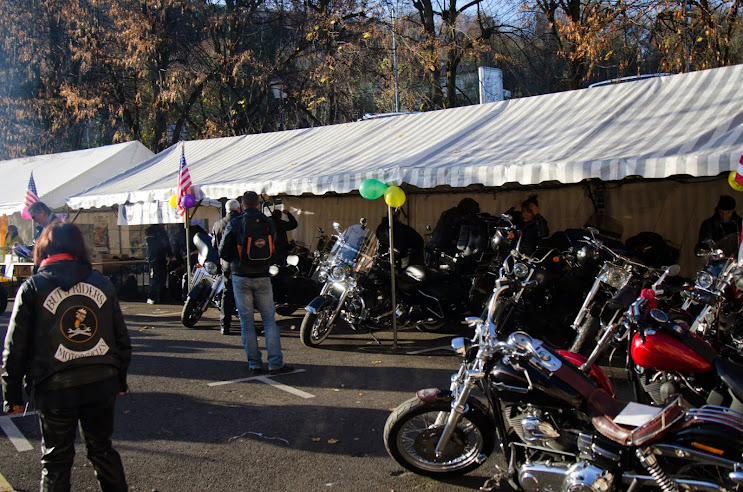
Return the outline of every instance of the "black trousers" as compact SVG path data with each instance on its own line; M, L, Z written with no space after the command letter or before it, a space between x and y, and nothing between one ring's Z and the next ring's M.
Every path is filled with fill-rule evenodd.
M233 291L231 275L224 275L223 273L224 288L222 292L222 299L220 317L220 327L226 329L230 329L231 325L231 320L236 308L235 305L235 301Z
M71 470L75 453L74 443L78 421L87 451L87 456L93 467L102 492L116 492L128 490L122 463L119 454L113 449L111 438L113 434L115 395L106 399L70 408L38 409L42 440L42 470L40 490L44 492L71 491Z
M167 263L164 261L150 262L150 280L147 298L159 303L164 300L164 295L166 286L167 274Z

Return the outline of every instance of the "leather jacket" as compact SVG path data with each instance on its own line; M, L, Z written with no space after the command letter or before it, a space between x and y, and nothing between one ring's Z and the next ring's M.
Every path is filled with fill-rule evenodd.
M118 378L119 392L127 389L126 376L131 357L131 343L114 287L109 280L89 266L70 260L62 260L43 266L19 287L5 341L2 369L2 384L5 407L22 404L22 385L25 377L27 390L53 391L79 387L113 378Z

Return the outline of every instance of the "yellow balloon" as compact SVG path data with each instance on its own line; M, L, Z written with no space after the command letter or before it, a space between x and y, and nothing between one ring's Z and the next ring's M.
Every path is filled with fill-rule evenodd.
M737 171L731 171L728 178L729 185L735 190L738 191L743 191L743 185L742 185L736 181L736 179Z
M402 189L396 186L389 186L384 193L384 198L386 203L390 206L394 208L399 207L403 205L406 199L406 195Z
M174 208L177 208L177 197L176 195L172 195L169 201L170 206Z

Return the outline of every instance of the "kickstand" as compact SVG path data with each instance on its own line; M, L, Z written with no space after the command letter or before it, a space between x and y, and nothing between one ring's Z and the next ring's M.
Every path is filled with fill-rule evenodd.
M368 333L374 340L379 346L383 346L383 345L373 333L370 329L368 332Z

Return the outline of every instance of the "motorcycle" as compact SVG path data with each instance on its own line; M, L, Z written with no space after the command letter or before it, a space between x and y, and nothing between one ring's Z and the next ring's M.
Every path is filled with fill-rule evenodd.
M185 327L193 328L210 306L219 308L221 304L221 294L224 289L224 283L221 271L219 255L216 249L212 246L210 236L200 232L194 235L193 242L198 252L197 263L194 267L191 281L188 292L181 314L181 322Z
M273 296L276 307L276 313L285 316L289 316L306 305L320 293L321 285L317 280L312 278L313 270L302 267L300 256L291 253L286 260L286 265L281 267L274 265L269 268L273 291Z
M575 332L575 338L569 350L586 355L600 334L602 321L608 320L609 324L618 318L638 295L649 279L656 279L662 274L662 270L636 262L606 246L596 237L598 230L588 227L590 235L583 238L583 245L575 254L580 261L595 261L605 256L610 257L602 265L592 286L570 326Z
M743 412L743 365L734 360L741 358L735 349L723 347L719 351L703 338L692 331L684 321L675 320L663 310L659 309L655 293L661 279L650 289L645 289L624 315L621 321L610 325L592 353L580 368L586 371L590 370L612 339L625 340L627 345L627 371L637 400L662 404L679 395L691 406L713 404Z
M396 275L396 305L393 311L390 293L391 275L389 265L389 254L378 254L378 241L373 231L366 226L366 222L363 218L361 223L351 226L341 233L339 224L333 224L337 232L336 240L328 256L320 265L317 271L318 279L324 283L319 295L306 306L307 311L300 327L300 338L305 346L314 347L320 344L329 336L339 319L343 320L353 329L381 329L391 326L393 315L397 317L398 326L434 330L440 328L446 320L456 318L468 305L467 290L453 288L455 279L448 273L417 265L409 266Z
M735 276L739 271L737 259L724 255L723 250L714 247L698 252L697 256L705 258L705 264L697 274L694 285L681 293L685 300L679 311L686 316L685 320L690 323L690 330L717 347L726 343L733 345L740 352L743 348L743 336L741 336L741 312L743 312L743 293L735 286ZM695 317L692 312L695 308L699 309Z
M611 383L597 366L586 375L575 363L584 358L577 354L554 350L524 332L517 331L505 337L501 335L503 316L498 297L510 289L519 290L533 279L501 282L494 290L485 317L467 319L476 334L468 344L464 338L453 339L452 346L463 358L459 371L452 376L449 390L435 388L423 389L392 412L385 424L384 443L389 455L403 467L418 474L439 478L459 476L480 467L496 449L503 457L508 469L500 470L480 490L495 490L505 478L514 487L528 492L547 491L588 491L637 490L655 486L665 491L687 490L736 490L743 486L743 462L740 451L743 444L743 413L710 405L697 409L684 409L678 399L661 408L614 399Z

